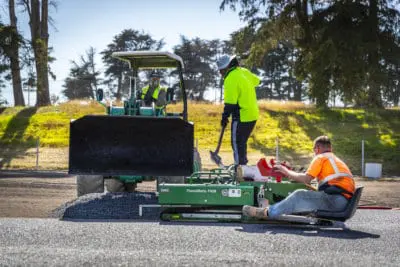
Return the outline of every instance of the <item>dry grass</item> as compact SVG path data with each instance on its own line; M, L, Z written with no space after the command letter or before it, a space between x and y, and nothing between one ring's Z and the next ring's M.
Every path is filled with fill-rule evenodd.
M266 100L262 100L260 101L259 102L259 107L261 111L295 111L300 110L315 109L315 105L308 105L301 102L295 101L288 101Z
M25 169L56 170L64 170L68 169L68 156L69 148L59 148L39 147L39 149L35 148L26 148L28 149L21 148L5 149L3 148L0 152L0 166L4 169Z

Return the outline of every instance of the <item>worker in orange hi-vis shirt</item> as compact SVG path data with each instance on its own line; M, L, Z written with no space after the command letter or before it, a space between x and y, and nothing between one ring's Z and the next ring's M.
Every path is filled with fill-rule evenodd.
M355 190L355 184L351 172L345 163L333 154L331 142L327 136L320 136L314 140L314 146L313 148L315 155L308 168L305 173L300 173L290 170L286 167L281 165L275 165L273 170L295 181L310 184L311 180L317 179L318 183L318 191L300 189L295 191L283 200L273 205L261 208L250 206L244 206L242 210L243 214L249 217L264 218L275 218L284 214L305 213L317 210L322 210L339 211L344 210L349 200L352 196Z

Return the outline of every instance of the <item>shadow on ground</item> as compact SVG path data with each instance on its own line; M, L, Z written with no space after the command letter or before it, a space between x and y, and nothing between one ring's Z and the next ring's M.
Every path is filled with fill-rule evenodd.
M8 124L0 141L1 150L0 155L0 169L6 168L10 167L10 162L15 158L24 156L26 152L30 147L34 147L34 140L31 140L31 142L26 142L23 140L24 134L26 130L29 125L30 118L36 113L37 109L36 107L32 107L23 109L19 112L12 118ZM16 149L14 144L25 144L22 146L18 146L20 149Z
M242 232L260 234L260 233L265 234L275 235L280 234L290 234L313 237L317 236L320 237L332 238L341 239L353 239L376 238L380 238L380 235L351 229L346 227L344 224L340 223L329 228L314 226L293 226L261 225L243 225L243 228L236 230Z

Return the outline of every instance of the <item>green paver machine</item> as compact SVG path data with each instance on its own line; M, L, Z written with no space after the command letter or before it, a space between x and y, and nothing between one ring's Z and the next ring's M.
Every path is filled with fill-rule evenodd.
M242 205L261 206L267 199L270 204L277 203L285 198L292 192L298 189L310 190L309 186L301 183L291 182L287 178L273 177L269 177L268 181L262 182L251 181L237 182L235 168L233 165L226 169L217 169L193 174L192 176L187 179L185 184L160 184L159 193L159 203L163 209L160 216L162 220L171 221L196 221L219 222L236 222L257 223L280 224L293 224L317 226L332 226L337 221L343 222L352 217L355 212L362 193L362 187L358 188L352 198L349 202L345 210L338 212L319 210L308 213L289 215L283 215L274 220L269 219L261 220L246 217L242 215Z
M236 174L234 165L225 170L218 169L196 173L186 180L186 184L161 184L159 192L159 204L169 206L161 212L161 219L166 220L171 220L190 221L194 220L231 222L234 221L239 222L244 220L241 214L242 205L260 206L265 198L272 204L277 202L283 199L296 189L304 189L305 185L298 183L293 183L286 180L279 183L271 177L270 181L266 182L256 182L252 181L236 182Z
M112 106L106 107L107 115L87 115L70 123L69 173L77 175L77 186L78 196L96 192L103 192L105 184L108 192L116 192L133 191L138 183L145 180L152 180L156 179L160 182L165 181L176 183L184 183L184 176L188 176L201 168L201 162L199 154L194 147L194 141L193 124L188 121L186 93L182 74L183 62L181 58L168 52L150 51L134 51L130 52L114 52L112 56L128 63L132 72L129 96L122 107ZM137 87L139 70L149 70L153 71L158 69L176 69L180 80L180 85L183 108L181 112L170 113L166 112L166 104L161 110L156 110L154 103L149 107L141 97L140 91ZM167 105L173 98L173 93L169 88L165 96ZM98 101L101 103L104 93L100 90L97 94Z
M266 198L272 204L282 200L297 189L309 189L305 184L292 182L284 178L271 176L267 182L258 182L250 181L238 182L235 165L223 166L210 170L202 170L200 157L194 145L194 124L188 121L186 92L182 73L183 61L179 56L167 52L135 51L131 52L115 52L113 56L129 63L133 74L129 99L125 101L123 107L107 107L108 115L86 116L71 122L70 135L69 173L77 175L78 195L104 191L104 180L113 182L107 190L113 193L135 188L136 183L149 179L157 179L158 207L162 207L161 219L171 221L216 221L231 222L254 221L241 215L242 205L260 206ZM174 68L178 70L183 107L182 113L158 113L142 105L142 101L137 96L137 77L139 69L155 69L157 68ZM308 216L283 217L278 223L285 222L307 224L317 224L329 222L333 220L345 220L354 214L356 204L352 203L344 213L339 214L326 213L312 214ZM138 214L141 214L146 205L140 205ZM102 91L97 93L102 100Z

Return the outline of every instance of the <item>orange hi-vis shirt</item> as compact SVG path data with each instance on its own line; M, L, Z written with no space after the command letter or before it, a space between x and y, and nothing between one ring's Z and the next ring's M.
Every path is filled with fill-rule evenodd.
M318 179L318 188L324 185L335 186L340 188L344 190L350 194L344 193L343 194L346 198L350 198L355 190L355 184L352 178L352 174L346 164L332 153L331 152L327 152L318 155L314 157L307 170L306 174Z

